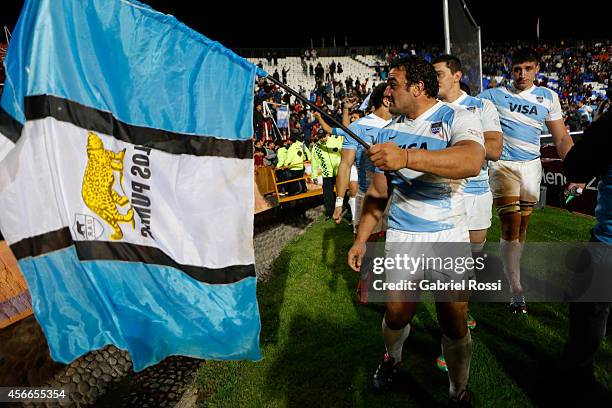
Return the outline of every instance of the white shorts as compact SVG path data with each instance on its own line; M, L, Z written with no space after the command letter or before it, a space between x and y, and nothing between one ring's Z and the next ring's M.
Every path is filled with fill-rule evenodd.
M540 159L539 158L529 161L511 161L501 160L489 163L489 175L491 191L494 199L504 197L514 197L518 196L520 201L533 202L538 202L540 194L540 186L542 174L542 167Z
M473 276L473 266L465 262L472 257L468 229L464 226L442 231L429 233L415 232L407 232L390 229L387 232L385 244L385 258L390 259L403 258L407 257L422 261L416 269L410 267L413 263L404 263L402 267L385 268L385 281L395 283L405 281L418 282L422 280L447 282L465 279ZM449 258L460 259L462 263L455 263L456 267L447 264Z
M478 195L469 194L465 194L465 204L468 226L469 231L487 229L491 226L492 212L492 207L493 201L492 194L489 190L487 193Z
M351 164L350 176L349 181L352 182L358 182L358 172L356 167L354 163L352 166Z
M386 236L386 242L407 243L441 243L448 242L455 243L462 242L469 243L470 241L468 229L462 226L456 228L435 232L409 232L392 229L388 229Z
M359 190L356 196L356 215L353 223L354 233L356 233L359 223L361 215L363 201L366 194ZM391 201L390 199L381 218L372 233L372 234L376 234L387 230L387 220Z

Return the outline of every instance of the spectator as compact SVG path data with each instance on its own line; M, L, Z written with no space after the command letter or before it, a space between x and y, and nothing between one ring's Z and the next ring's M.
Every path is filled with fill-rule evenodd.
M263 160L263 164L267 166L276 166L276 165L278 161L276 151L277 149L274 141L268 141L266 146L265 149L265 155Z

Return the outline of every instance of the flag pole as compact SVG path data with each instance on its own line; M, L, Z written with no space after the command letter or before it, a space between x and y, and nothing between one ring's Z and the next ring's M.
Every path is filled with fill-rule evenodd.
M281 87L302 102L312 108L323 116L326 120L330 122L336 127L341 129L366 149L369 151L370 145L357 135L333 117L297 92L285 84L284 84L269 75L264 78ZM399 177L403 181L410 185L413 183L399 171L392 172Z

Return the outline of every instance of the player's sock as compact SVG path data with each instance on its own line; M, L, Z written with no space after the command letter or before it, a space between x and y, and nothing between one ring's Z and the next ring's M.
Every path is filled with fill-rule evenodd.
M398 330L394 330L388 327L386 323L385 317L383 317L382 324L382 329L384 341L387 352L387 354L393 358L396 363L400 362L402 358L402 348L404 342L410 334L411 326L412 325L408 324L403 328Z
M354 224L354 222L356 218L356 198L354 197L350 197L348 200L348 204L350 208L352 217L352 220Z
M470 331L469 330L464 338L456 340L443 335L442 338L442 352L444 356L448 370L448 374L450 385L449 394L451 398L456 397L466 388L468 382L471 357L472 353L472 343Z
M514 293L520 293L522 289L520 281L520 262L522 251L522 247L518 240L507 241L502 238L500 241L500 250L504 269L504 273L508 280L511 286L511 291Z

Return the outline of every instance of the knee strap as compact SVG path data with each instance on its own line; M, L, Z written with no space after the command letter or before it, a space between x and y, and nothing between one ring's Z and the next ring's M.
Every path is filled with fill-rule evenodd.
M535 202L521 201L520 204L520 208L521 216L530 216L536 203Z
M498 206L496 210L499 216L512 214L521 212L521 206L519 205L519 201L515 201L510 203L499 206Z

